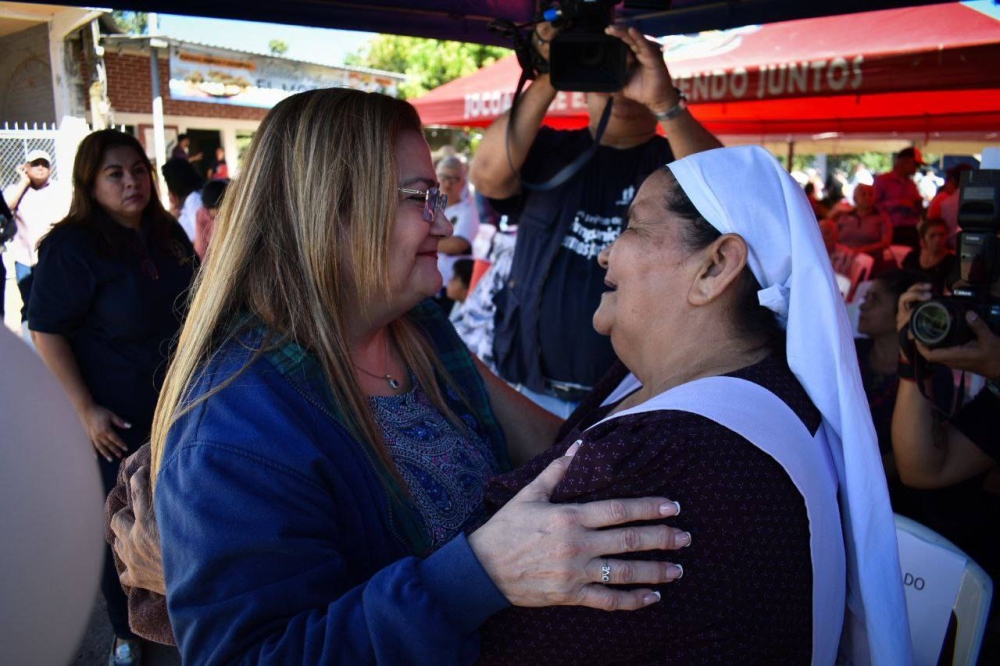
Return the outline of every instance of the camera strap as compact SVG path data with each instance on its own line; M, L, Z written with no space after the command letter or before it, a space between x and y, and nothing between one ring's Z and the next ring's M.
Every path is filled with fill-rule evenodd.
M909 362L904 362L901 358L898 364L897 376L902 380L909 380L915 383L919 392L929 403L933 411L938 414L946 420L952 417L964 403L965 393L965 372L963 371L954 391L949 409L945 410L938 406L934 389L934 375L946 367L926 360L917 350L916 343L909 335L909 328L905 327L899 331L899 342L902 354ZM931 388L928 393L927 384L930 380Z
M579 172L596 154L600 146L600 142L610 118L613 103L613 99L609 96L597 128L596 134L591 145L571 162L545 182L539 183L533 183L522 180L520 184L523 189L532 192L542 192L554 190L562 185ZM507 161L511 171L515 173L520 172L514 167L510 152L510 141L511 129L519 98L527 78L527 72L523 72L516 91L508 119L505 144Z
M495 20L489 24L488 29L498 36L512 40L515 53L522 70L520 78L512 100L505 136L505 152L508 165L512 173L519 174L520 170L514 166L510 151L511 128L522 92L527 81L536 79L538 75L549 71L549 63L540 56L531 43L531 39L538 21L551 19L539 14L532 23L520 25L504 20ZM579 172L582 167L593 158L600 146L600 142L610 118L613 100L609 97L599 122L593 144L576 158L547 181L540 183L521 181L521 186L524 190L539 192L550 191L562 185ZM527 27L531 27L530 31L523 31Z

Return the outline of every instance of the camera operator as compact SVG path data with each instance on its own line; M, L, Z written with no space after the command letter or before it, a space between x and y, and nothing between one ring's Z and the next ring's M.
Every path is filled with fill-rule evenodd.
M919 488L942 488L952 486L985 473L997 467L1000 455L1000 399L996 393L1000 375L1000 339L974 311L970 310L964 316L976 339L960 346L931 349L917 341L914 348L924 360L980 375L990 380L974 399L962 407L953 417L943 422L938 419L930 401L924 395L914 380L900 381L892 426L892 440L899 475L905 484ZM912 310L919 304L932 298L931 285L919 283L900 296L897 326L899 331L908 330ZM900 358L901 378L908 373L909 366L920 359ZM993 283L993 294L1000 294L1000 283Z
M568 180L547 192L522 188L521 181L538 183L552 177L592 147L609 93L588 93L589 128L561 132L540 126L557 93L548 74L540 74L518 100L509 132L510 112L500 117L486 131L469 175L479 191L519 227L510 279L496 297L496 364L502 377L545 408L565 418L616 359L608 338L595 333L590 323L604 289L604 270L597 265L597 255L621 233L630 202L646 177L664 164L696 152L721 147L719 141L693 118L673 84L659 47L633 28L610 26L604 32L629 46L630 75L623 89L614 94L610 118L593 157ZM549 41L556 32L547 22L538 25L531 40L542 58L548 61ZM668 138L657 137L658 122Z

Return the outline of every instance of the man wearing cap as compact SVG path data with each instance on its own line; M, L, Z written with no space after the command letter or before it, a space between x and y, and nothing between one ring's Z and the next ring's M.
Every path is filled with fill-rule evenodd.
M25 164L18 168L19 182L7 188L3 194L13 214L17 230L9 248L15 269L17 282L22 299L22 328L28 340L26 317L28 300L30 295L32 270L37 261L37 243L53 225L67 215L69 207L69 198L59 184L50 179L52 158L45 150L33 150L28 153Z
M919 246L919 237L917 226L921 221L923 210L923 200L913 179L918 167L924 165L920 150L914 147L902 149L895 157L893 169L876 177L874 181L875 203L876 208L886 213L890 218L894 228L893 243L899 245L907 245L915 248Z

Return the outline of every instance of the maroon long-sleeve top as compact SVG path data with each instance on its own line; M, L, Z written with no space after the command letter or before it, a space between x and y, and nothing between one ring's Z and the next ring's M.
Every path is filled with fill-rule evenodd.
M812 586L808 523L804 500L778 462L740 436L707 418L683 412L665 411L620 417L581 434L611 411L599 405L628 371L619 363L568 420L554 449L518 469L494 479L487 489L487 509L494 512L580 437L585 441L552 499L556 502L580 502L621 497L664 496L681 502L682 514L665 522L692 533L692 545L682 551L649 553L642 556L681 563L685 572L681 580L658 587L663 601L636 612L608 612L578 607L511 608L495 616L481 629L483 664L658 663L685 664L720 663L808 663L811 658ZM787 403L814 434L822 419L779 353L731 375L763 385Z

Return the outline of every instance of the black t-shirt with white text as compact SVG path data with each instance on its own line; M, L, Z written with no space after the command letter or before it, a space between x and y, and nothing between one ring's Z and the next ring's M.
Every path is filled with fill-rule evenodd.
M661 136L641 145L626 150L601 146L594 157L565 185L558 189L558 212L549 243L560 243L541 283L538 329L542 374L549 379L589 386L595 385L617 359L609 339L593 330L592 320L604 290L605 271L597 262L598 254L616 239L624 227L629 207L645 177L674 159L668 144ZM536 182L548 177L562 162L558 157L578 154L592 144L589 132L558 132L542 131L536 140L522 174L525 180Z

